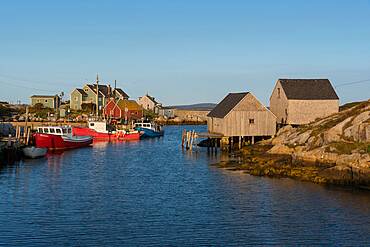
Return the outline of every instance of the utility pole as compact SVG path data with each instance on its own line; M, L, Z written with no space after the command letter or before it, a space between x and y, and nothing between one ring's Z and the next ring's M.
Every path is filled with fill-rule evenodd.
M114 101L116 101L116 79L115 81L114 94Z
M98 102L99 96L99 89L98 85L99 81L98 79L98 75L97 74L97 79L96 83L97 81L96 94L97 92L96 101L96 114L98 120L99 110L99 100Z

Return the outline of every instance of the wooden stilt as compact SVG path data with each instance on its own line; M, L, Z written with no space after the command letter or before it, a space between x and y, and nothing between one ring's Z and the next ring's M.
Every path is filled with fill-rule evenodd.
M239 136L239 149L243 148L242 147L242 138L243 137Z
M217 155L217 138L214 138L215 144L215 152Z
M195 136L195 149L197 153L197 133Z
M183 130L182 135L182 148L184 148L185 140L185 138L186 130Z
M252 140L251 143L253 146L254 142L254 136L252 136Z
M194 137L194 129L193 132L191 134L190 146L190 150L191 152L192 148Z
M186 145L186 149L189 149L189 146L190 142L189 144L190 139L189 141L190 137L190 132L187 132L187 138Z
M27 127L27 137L25 145L28 145L29 142L30 130L31 132L30 128Z

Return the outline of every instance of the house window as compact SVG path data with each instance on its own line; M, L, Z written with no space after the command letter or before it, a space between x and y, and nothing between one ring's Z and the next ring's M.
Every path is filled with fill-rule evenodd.
M83 90L86 92L88 92L88 89L86 88Z
M49 100L45 99L45 103L49 102L47 101Z
M136 116L138 113L136 110L135 112Z
M91 96L90 101L93 102L93 97L92 98Z
M41 100L37 99L37 103L40 103L40 101Z
M277 98L280 98L280 88L276 89L278 90L278 94Z
M254 119L249 119L249 124L254 124Z
M76 97L73 99L76 101L79 99Z
M74 107L76 110L78 108L77 104L75 104Z
M112 109L110 112L110 115L113 115L114 113L114 111Z

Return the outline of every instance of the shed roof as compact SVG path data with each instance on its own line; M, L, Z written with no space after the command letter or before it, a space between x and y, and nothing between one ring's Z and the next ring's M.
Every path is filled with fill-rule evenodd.
M106 98L108 95L108 87L105 85L99 85L98 88L99 88L99 92L105 96ZM87 84L87 85L96 95L96 92L97 84L93 84L91 85Z
M29 98L55 98L60 96L57 95L51 95L53 96L45 95L34 95Z
M143 109L137 104L135 100L121 100L121 99L117 102L117 106L122 110L126 110L125 109L127 106L128 110L134 111L138 111Z
M328 100L339 99L333 87L328 79L278 79L288 99L311 100Z
M229 93L213 110L207 115L208 117L223 118L242 100L245 96L249 94L249 92L245 92L241 93Z
M155 99L154 97L150 96L147 94L143 97L145 97L145 96L155 104L157 104L155 105L159 104Z
M122 94L120 95L124 98L129 98L129 97L122 89L118 88L116 88L117 92L120 94Z
M82 96L87 96L86 92L83 91L85 90L79 89L76 88L76 90L82 94Z

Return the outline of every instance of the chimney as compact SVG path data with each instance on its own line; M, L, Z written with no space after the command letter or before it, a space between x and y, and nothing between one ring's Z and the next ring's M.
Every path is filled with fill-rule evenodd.
M109 83L108 88L108 96L111 96L111 87Z

